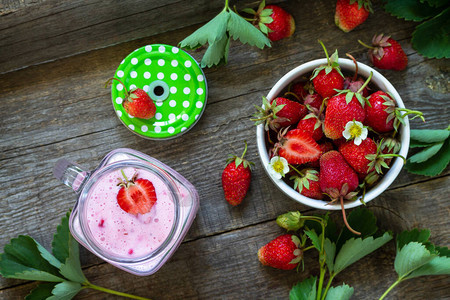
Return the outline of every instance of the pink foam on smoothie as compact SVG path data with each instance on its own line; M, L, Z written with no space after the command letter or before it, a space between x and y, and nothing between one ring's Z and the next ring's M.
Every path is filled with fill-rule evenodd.
M116 170L101 177L95 184L91 190L86 200L86 215L88 227L98 247L111 255L126 258L136 258L145 256L158 248L165 240L169 234L173 226L175 209L171 194L165 183L158 177L152 173L142 169L128 168L122 169L129 180L137 172L139 178L147 179L153 183L157 197L157 201L149 213L143 214L133 215L123 211L117 203L117 199L119 178L123 178L120 170Z

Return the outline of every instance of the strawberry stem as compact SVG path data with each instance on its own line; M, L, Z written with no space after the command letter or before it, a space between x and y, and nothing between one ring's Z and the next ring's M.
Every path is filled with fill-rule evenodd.
M405 157L401 156L403 155L395 154L381 154L379 155L378 156L378 157L385 158L400 157L404 162L404 164L406 164L406 160Z
M247 142L245 141L244 140L245 146L243 153L241 157L241 159L243 159L245 154L246 154L247 148Z
M358 40L359 43L365 47L371 49L375 49L375 47L371 46L370 46L366 44L360 40Z
M301 101L300 98L294 93L289 91L284 94L286 97L286 95L290 95L296 98L298 102L299 101L300 102Z
M344 204L344 200L343 196L340 196L340 202L342 211L343 219L344 223L349 230L353 233L357 235L361 235L361 233L352 229L350 225L348 224L345 212Z
M403 114L399 114L400 117L403 118L406 116L411 115L411 114L415 115L415 116L411 118L411 120L418 117L424 122L425 122L425 120L423 116L423 113L419 111L410 110L405 108L396 108L397 112L398 111L406 112Z
M298 168L297 170L293 165L289 164L288 164L290 168L291 168L295 171L301 176L303 177L305 174L299 171L298 172Z
M371 70L369 77L367 79L357 92L357 93L361 93L368 84L370 81L373 75L373 73Z
M322 47L325 53L327 60L328 67L329 66L331 66L330 59L328 54L326 48L321 40L318 40L318 41Z
M358 70L358 65L356 60L351 54L347 53L346 52L346 56L347 56L352 59L352 60L355 65L355 70L354 75L352 79L352 81L356 81L357 80Z
M112 77L113 78L109 78L105 83L105 88L106 88L108 84L114 80L116 80L123 85L124 88L127 96L129 95L129 93L127 89L125 84L120 80L118 78Z
M126 183L128 183L128 179L126 175L123 170L122 168L121 171L122 175L125 179Z

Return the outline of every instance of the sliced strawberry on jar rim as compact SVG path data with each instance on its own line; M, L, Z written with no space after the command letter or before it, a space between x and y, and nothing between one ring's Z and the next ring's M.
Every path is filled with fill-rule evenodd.
M118 205L126 212L135 215L148 213L156 202L157 198L154 186L152 182L146 179L137 179L137 174L135 174L131 180L128 180L122 169L121 169L122 174L125 179L118 184L121 188L118 193L117 198Z

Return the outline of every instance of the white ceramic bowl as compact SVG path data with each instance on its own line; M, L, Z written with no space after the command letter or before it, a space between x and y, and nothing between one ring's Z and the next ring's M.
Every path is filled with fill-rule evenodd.
M340 204L329 205L327 201L313 199L303 196L281 179L273 178L268 171L269 159L268 151L265 140L264 125L262 124L257 126L256 130L258 151L263 166L266 172L275 185L283 192L292 199L305 205L319 209L330 210L341 210ZM317 59L301 65L295 68L282 77L274 86L267 95L267 99L270 101L280 95L287 87L290 83L298 80L304 75L309 76L316 67L327 64L327 59ZM395 158L389 170L377 184L369 189L366 193L364 201L367 203L375 198L388 188L399 174L403 166L403 160L400 158ZM358 73L366 79L372 70L373 74L371 84L376 86L383 91L388 92L395 98L398 107L404 108L404 104L399 94L390 82L376 70L364 64L358 62ZM410 137L410 130L408 118L404 117L405 125L400 126L400 135L401 147L399 154L406 158L408 152ZM353 74L355 70L355 66L352 60L346 59L339 59L339 64L343 72ZM344 207L351 208L361 205L360 198L355 201L347 202Z

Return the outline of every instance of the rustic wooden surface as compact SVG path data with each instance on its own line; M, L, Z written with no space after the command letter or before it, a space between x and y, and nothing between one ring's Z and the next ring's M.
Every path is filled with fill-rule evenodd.
M161 43L175 45L218 12L224 1L138 1L30 1L5 1L0 8L0 115L0 249L18 234L29 234L49 249L54 231L61 218L74 204L75 195L52 177L51 169L58 158L65 157L90 169L94 168L105 154L116 148L129 147L146 153L173 167L198 188L201 204L196 220L179 250L162 269L152 276L138 277L115 268L82 249L81 258L86 277L94 284L156 299L286 299L293 284L318 273L317 257L307 257L305 272L275 270L259 264L256 253L261 246L283 232L274 222L276 216L290 210L299 210L305 213L319 212L290 200L275 187L264 172L257 155L254 126L249 120L254 108L279 78L297 65L324 56L316 39L321 38L329 49L338 49L340 53L350 52L361 62L368 63L365 50L357 43L357 39L369 41L380 26L400 42L409 57L409 67L403 72L381 71L397 89L407 107L423 111L428 122L411 121L412 128L445 128L449 122L450 61L426 59L411 49L410 38L416 24L391 17L376 4L374 14L362 25L350 33L343 33L334 24L334 1L274 1L291 12L296 20L297 30L292 38L275 43L271 49L260 50L232 42L228 66L205 70L209 91L208 103L202 118L192 130L177 139L165 141L149 141L132 134L117 119L112 109L109 90L103 88L104 81L113 75L118 63L131 51L146 44ZM378 218L380 227L397 232L415 227L431 229L434 244L448 245L450 229L448 197L450 177L448 168L440 176L432 178L413 175L403 170L389 189L369 204ZM395 279L393 264L395 250L392 242L343 272L335 280L335 284L345 282L355 288L353 299L377 299ZM249 142L248 158L256 163L250 190L243 204L232 208L224 201L221 186L221 174L227 154L242 151L243 139ZM450 297L450 280L445 275L408 280L392 291L387 299L442 299ZM22 299L36 283L0 278L0 299ZM110 295L84 289L75 299L114 299ZM238 8L256 3L251 1L239 1ZM203 52L193 52L194 57L200 61ZM398 212L399 217L379 206Z

